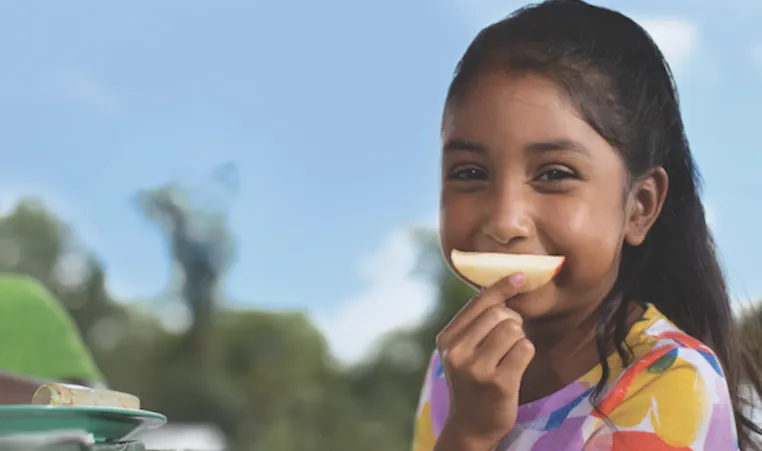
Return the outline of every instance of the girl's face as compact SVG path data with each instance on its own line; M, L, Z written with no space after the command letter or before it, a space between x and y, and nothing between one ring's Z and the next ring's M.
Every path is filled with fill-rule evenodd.
M617 151L581 118L552 82L537 76L512 77L500 72L482 74L454 101L447 105L442 126L443 153L440 216L440 232L442 248L451 268L450 253L452 249L471 251L566 255L566 260L562 271L553 282L533 292L522 295L511 301L510 306L527 318L539 318L597 305L612 287L618 271L620 252L624 239L637 241L639 204L628 200L626 168Z

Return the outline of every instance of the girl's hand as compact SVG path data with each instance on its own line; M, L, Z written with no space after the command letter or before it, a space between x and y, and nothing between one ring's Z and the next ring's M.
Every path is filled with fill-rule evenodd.
M514 297L525 279L524 274L514 274L483 290L466 305L437 337L437 345L443 364L450 393L450 410L436 450L452 449L482 451L492 451L514 426L517 415L520 382L529 363L534 356L534 346L524 336L521 316L506 306L506 300Z
M35 378L20 375L0 372L0 405L17 404L30 404L33 396L38 387L46 382Z

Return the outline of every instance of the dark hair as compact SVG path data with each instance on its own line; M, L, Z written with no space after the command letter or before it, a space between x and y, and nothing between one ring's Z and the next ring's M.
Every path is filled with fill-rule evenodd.
M669 189L662 211L642 245L635 247L624 245L618 278L611 293L603 301L596 337L603 373L596 392L599 396L610 371L604 354L612 340L624 362L629 360L622 346L626 332L626 319L629 301L640 300L651 302L682 330L703 342L714 350L724 370L729 387L741 446L744 450L753 446L752 435L762 433L744 413L739 388L744 381L760 391L759 375L748 355L742 351L739 331L733 317L723 272L717 260L715 244L705 219L705 213L700 197L700 177L690 151L680 112L676 87L669 67L660 50L642 27L618 12L590 5L580 0L550 0L520 9L507 18L482 30L469 47L458 65L447 96L447 104L454 102L474 78L485 71L508 71L513 74L532 73L545 77L561 87L581 116L620 153L632 181L661 165L669 175Z

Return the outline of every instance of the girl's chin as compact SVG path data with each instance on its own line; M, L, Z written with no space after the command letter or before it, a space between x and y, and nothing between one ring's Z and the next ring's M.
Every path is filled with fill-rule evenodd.
M531 292L520 294L506 301L506 306L519 314L525 319L540 319L552 314L557 304L555 298L553 290L544 287Z

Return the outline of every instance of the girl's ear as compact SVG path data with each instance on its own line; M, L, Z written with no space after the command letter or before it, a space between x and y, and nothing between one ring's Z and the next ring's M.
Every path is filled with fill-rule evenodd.
M642 244L651 228L661 212L668 190L669 177L663 167L659 167L652 170L634 183L629 195L627 220L624 237L626 243L632 246L637 246Z

